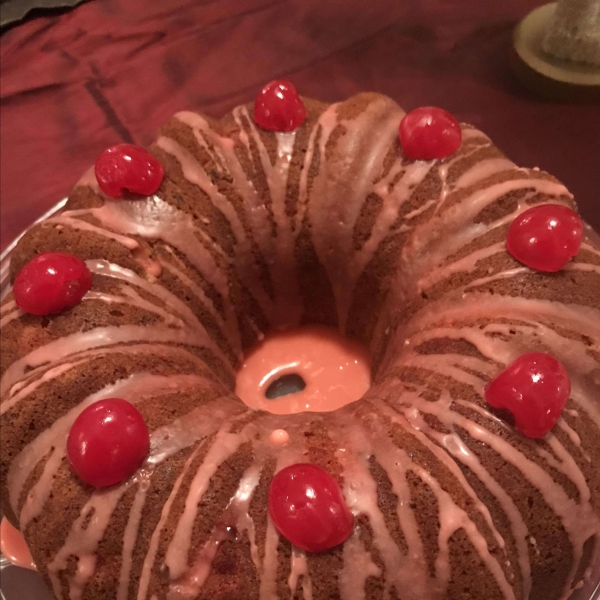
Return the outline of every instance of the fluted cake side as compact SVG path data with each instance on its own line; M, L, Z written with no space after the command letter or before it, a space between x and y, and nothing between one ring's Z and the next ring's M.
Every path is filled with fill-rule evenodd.
M12 255L13 274L40 251L63 250L85 259L93 275L92 289L78 306L50 318L23 314L10 294L2 304L1 471L3 511L24 533L39 569L59 599L236 599L545 600L565 599L598 557L600 531L600 351L600 248L586 238L577 257L557 274L537 273L515 261L505 250L506 231L517 214L540 202L575 206L569 190L545 172L515 167L479 130L463 124L461 149L447 159L415 162L404 158L396 134L403 111L391 100L378 94L362 94L332 106L305 99L309 119L293 133L270 133L255 126L248 105L217 121L186 111L166 122L150 150L165 167L165 178L155 196L116 203L102 195L90 171L74 189L64 212L29 230ZM374 384L363 399L332 413L280 416L249 410L232 392L240 358L265 332L284 326L316 323L331 326L364 343L372 352ZM126 398L140 410L151 432L151 452L140 471L121 484L101 491L87 486L71 472L65 454L67 430L85 406L110 395ZM336 478L356 519L354 533L344 545L322 553L304 553L279 535L267 515L267 491L274 473L297 461L322 465ZM537 441L524 437L483 401L483 388L507 363L529 350L552 352L569 370L573 390L562 417L549 435ZM268 444L271 430L285 428L291 437L286 447Z

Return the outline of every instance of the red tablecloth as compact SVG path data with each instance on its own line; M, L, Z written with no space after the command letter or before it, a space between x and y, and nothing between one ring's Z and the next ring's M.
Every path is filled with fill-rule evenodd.
M178 109L193 108L217 116L237 104L251 99L262 84L275 77L290 78L304 95L335 101L361 90L375 90L390 95L407 109L424 104L439 104L486 131L511 158L525 166L538 166L555 174L574 191L585 219L600 228L600 107L552 104L533 99L518 86L509 69L510 36L517 21L538 3L533 0L504 0L498 3L473 0L93 0L59 16L34 19L5 32L1 39L1 247L64 195L104 147L124 140L148 144L162 121Z

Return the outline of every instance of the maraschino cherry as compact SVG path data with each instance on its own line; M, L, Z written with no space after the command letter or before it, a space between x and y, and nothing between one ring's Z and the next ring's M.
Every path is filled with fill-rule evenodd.
M254 122L264 129L279 132L290 132L299 127L306 119L307 111L295 87L288 80L274 80L265 86L256 97L254 111Z
M67 440L67 455L73 471L86 483L95 487L105 487L119 483L131 475L139 468L149 452L150 445L148 428L142 416L136 408L126 400L118 398L110 398L95 402L82 411L73 424Z
M509 229L506 240L507 251L518 261L535 270L547 272L556 272L563 268L579 251L583 237L584 229L582 220L576 212L565 206L554 204L547 204L533 207L522 213L514 220Z
M453 115L447 111L437 107L419 107L406 114L399 124L399 136L404 154L411 160L425 160L442 159L454 153L461 146L462 136L460 125Z
M79 303L91 286L92 280L91 272L83 260L70 254L61 252L46 252L35 257L24 266L16 277L13 288L13 293L17 306L28 313L40 316L58 313Z
M526 436L532 438L541 438L549 432L560 417L569 397L571 386L568 374L564 366L550 354L532 351L519 357L486 386L484 394L487 403L494 408L507 410L514 416L516 427Z
M352 533L354 518L346 505L340 489L334 478L325 470L314 464L303 463L291 465L279 471L273 479L269 491L268 506L270 517L281 534L294 545L309 552L322 552L343 543Z
M164 168L157 158L141 147L130 144L119 144L106 149L99 156L95 165L95 175L101 190L111 198L120 198L127 192L148 196L156 192L160 186L164 176Z

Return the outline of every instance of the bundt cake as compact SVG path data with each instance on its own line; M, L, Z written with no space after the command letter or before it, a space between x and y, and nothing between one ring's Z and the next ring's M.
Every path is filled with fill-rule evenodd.
M467 124L438 126L443 157L430 156L422 139L412 148L402 109L383 94L363 93L333 105L296 97L280 115L264 96L217 121L193 112L180 112L164 125L149 152L146 172L136 170L144 154L126 156L133 171L119 171L119 148L105 155L76 185L63 212L28 230L12 254L13 278L49 252L74 276L57 308L52 289L41 286L30 306L11 291L2 303L1 455L2 511L24 534L38 568L58 600L290 599L326 600L556 600L568 598L599 562L600 520L600 247L580 229L577 247L557 267L545 267L578 232L537 248L539 266L521 256L542 239L532 233L538 208L576 215L572 195L554 177L537 169L517 168L479 130ZM364 397L335 411L278 415L249 408L234 394L237 370L247 352L270 331L304 325L330 327L369 349L373 381ZM83 474L70 448L76 423L100 401L116 398L134 405L148 431L127 438L142 458L115 484ZM288 535L279 502L294 512L292 485L305 482L307 498L319 497L324 512L296 522L298 536ZM99 452L88 468L103 471L110 457ZM427 109L419 124L437 131ZM563 219L558 212L547 222L558 231ZM19 282L19 293L26 297L32 281Z

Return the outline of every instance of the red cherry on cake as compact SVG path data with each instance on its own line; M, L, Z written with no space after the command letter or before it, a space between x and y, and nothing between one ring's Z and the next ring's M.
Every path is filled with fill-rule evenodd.
M61 252L46 252L35 257L24 266L16 277L13 288L13 293L17 306L28 313L40 316L58 313L79 303L91 286L92 280L91 272L83 260L70 254Z
M106 487L120 482L132 475L141 465L149 453L150 441L148 428L142 416L136 408L126 400L118 398L109 398L94 403L83 410L72 425L67 442L67 455L73 471L86 483L95 487Z
M462 134L459 123L452 114L438 107L419 107L406 114L399 124L399 136L404 154L411 160L425 160L442 159L454 153L461 146Z
M268 505L270 517L281 534L294 545L309 552L322 552L343 543L352 533L354 518L346 505L340 489L334 478L326 471L317 465L303 463L292 465L281 470L274 476L269 490Z
M254 122L264 129L279 132L290 132L299 127L305 121L307 114L306 109L293 84L285 80L274 80L265 86L256 97L254 111Z
M526 436L532 438L541 438L549 432L560 417L570 395L571 386L568 374L564 366L550 354L532 351L519 357L486 386L484 396L489 405L498 409L508 410L514 416L516 427Z
M151 195L157 191L164 177L164 168L157 158L141 147L130 144L119 144L106 149L99 156L95 165L95 175L101 190L111 198L120 198L127 192L143 195Z
M583 237L584 229L582 220L576 212L565 206L554 204L547 204L533 207L522 213L514 220L509 229L506 240L507 251L518 261L533 269L548 272L556 272L563 268L579 251Z

